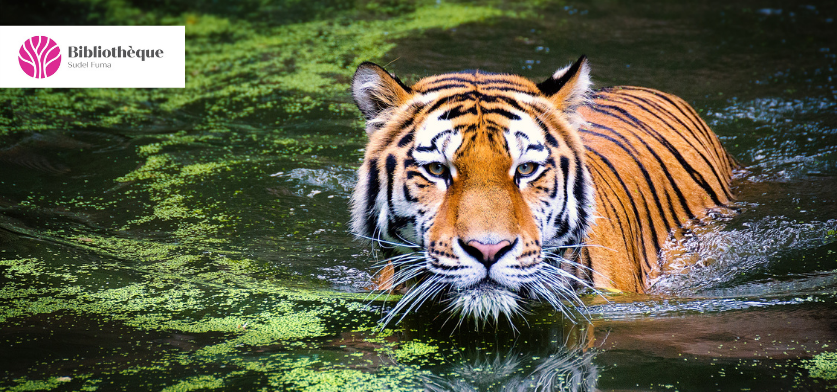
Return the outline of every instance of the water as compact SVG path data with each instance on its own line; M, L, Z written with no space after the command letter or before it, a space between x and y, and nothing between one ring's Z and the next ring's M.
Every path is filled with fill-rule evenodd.
M4 24L187 24L187 90L3 90L0 100L0 388L10 390L536 390L822 390L836 385L837 315L837 68L837 7L829 2L713 2L674 4L667 2L488 2L469 6L446 2L217 2L200 6L188 3L94 2L78 1L49 8L22 3L0 18ZM372 297L365 291L378 253L347 234L348 202L366 138L348 92L348 81L357 63L375 60L408 81L436 73L472 68L543 78L583 54L590 58L595 85L639 85L676 93L697 108L742 167L735 180L735 216L719 212L715 220L691 226L690 235L666 247L674 261L649 294L586 295L587 319L570 320L538 306L517 329L456 324L429 306L398 324L379 332L380 311L398 298Z

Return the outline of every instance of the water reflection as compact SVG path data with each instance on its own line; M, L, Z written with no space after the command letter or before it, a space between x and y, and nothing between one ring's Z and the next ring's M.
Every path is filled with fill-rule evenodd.
M497 354L492 357L478 354L463 358L445 376L427 377L423 389L431 391L482 391L487 390L510 391L559 391L576 392L596 390L596 381L599 373L596 365L593 361L597 352L593 349L584 350L558 347L545 357L524 358L524 354L513 350L501 355Z
M596 342L593 323L576 323L551 313L535 310L531 317L534 322L517 330L503 324L478 332L466 328L451 329L447 324L438 329L427 323L428 315L418 315L405 319L404 332L400 337L405 340L450 342L452 354L446 360L446 365L434 367L431 374L422 377L423 389L431 391L564 391L570 392L594 391L600 372L595 359L603 340Z

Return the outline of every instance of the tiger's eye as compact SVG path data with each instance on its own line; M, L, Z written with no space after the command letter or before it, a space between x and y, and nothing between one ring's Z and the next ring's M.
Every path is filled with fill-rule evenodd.
M537 166L535 163L529 162L528 163L524 163L519 165L516 170L518 175L523 176L527 176L533 173L535 170Z
M425 169L431 174L435 176L441 176L445 173L447 169L446 166L441 163L437 162L434 162L429 164L425 165Z

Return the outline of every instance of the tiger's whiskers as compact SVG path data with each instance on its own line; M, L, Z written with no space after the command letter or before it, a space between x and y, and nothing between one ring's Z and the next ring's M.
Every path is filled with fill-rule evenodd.
M429 299L436 297L442 289L446 287L441 276L435 275L430 275L416 286L411 289L387 314L380 322L382 330L396 317L398 313L402 313L401 317L397 320L395 324L400 323L412 310L417 309L425 302Z

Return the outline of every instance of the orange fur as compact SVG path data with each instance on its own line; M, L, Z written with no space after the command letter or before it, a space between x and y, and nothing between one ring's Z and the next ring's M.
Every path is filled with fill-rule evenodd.
M669 235L675 234L686 220L703 217L708 209L731 201L730 185L732 162L716 137L688 104L676 97L649 89L628 87L610 89L595 93L591 106L580 109L582 114L590 123L596 123L613 129L636 149L632 152L638 156L652 180L648 183L638 163L624 150L589 132L581 132L583 143L596 146L599 151L616 169L610 169L600 156L591 151L586 155L596 189L597 214L603 217L595 220L588 238L588 261L598 273L592 276L595 285L625 291L644 292L651 279L656 278L665 260L658 260L660 248ZM592 109L598 105L615 106L630 113L651 129L629 127L627 123ZM717 203L687 172L668 148L652 133L657 133L697 171L717 196ZM660 110L652 114L641 110L638 98L655 103ZM679 202L675 187L685 196L685 205ZM663 209L651 202L654 194L658 197ZM638 214L626 204L633 198L638 201L630 204L637 209ZM672 113L681 113L678 118Z

